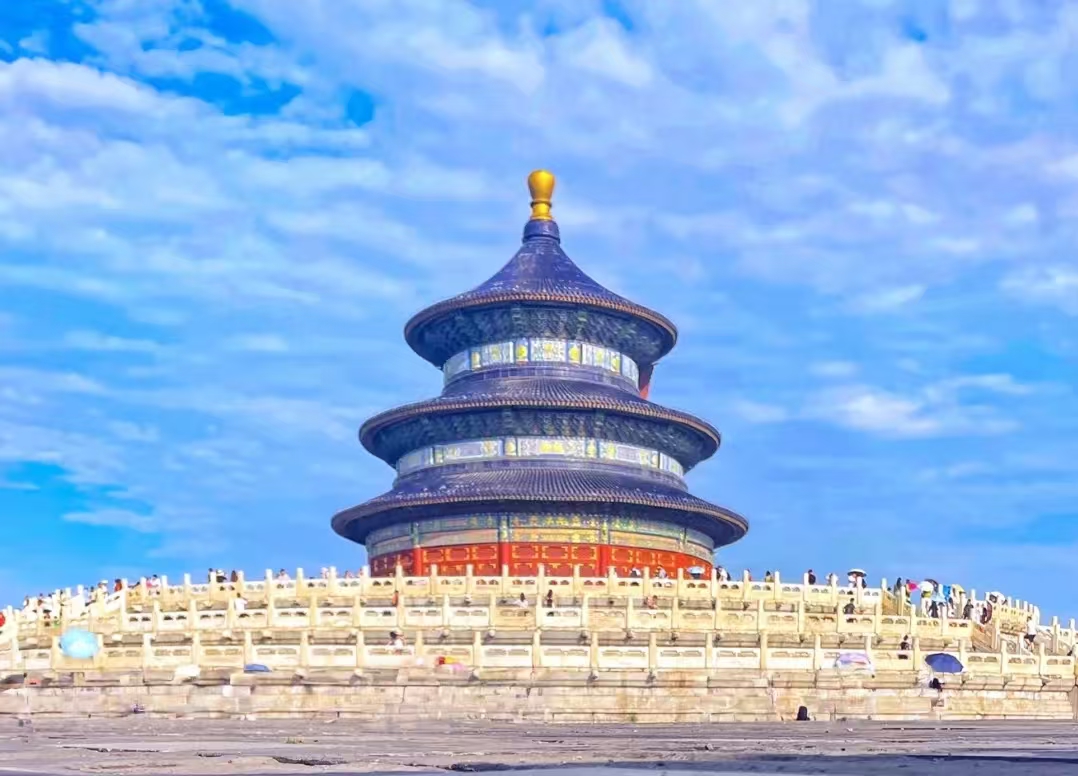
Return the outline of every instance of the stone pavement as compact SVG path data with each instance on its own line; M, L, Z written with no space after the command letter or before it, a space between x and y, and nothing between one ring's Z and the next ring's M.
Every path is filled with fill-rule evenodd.
M768 725L586 726L485 723L422 723L392 726L348 721L308 721L170 720L137 716L123 719L35 720L32 729L10 719L0 720L0 774L152 774L200 776L214 774L414 773L419 774L514 769L514 776L719 776L726 773L784 774L843 774L995 776L1031 773L1048 776L1078 773L1078 727L1071 723L990 722L950 723L777 723Z

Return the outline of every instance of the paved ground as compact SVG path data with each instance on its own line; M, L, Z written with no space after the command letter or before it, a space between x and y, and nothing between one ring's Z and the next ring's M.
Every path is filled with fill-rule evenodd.
M530 776L528 769L544 768L538 776L717 776L728 773L784 774L843 774L996 776L1032 773L1043 776L1078 774L1078 725L1058 723L791 723L766 725L600 726L555 726L470 723L464 724L419 723L393 727L349 722L128 719L35 721L32 729L20 727L14 719L0 719L0 776L13 773L58 774L224 774L411 773L419 774L514 769L514 776Z

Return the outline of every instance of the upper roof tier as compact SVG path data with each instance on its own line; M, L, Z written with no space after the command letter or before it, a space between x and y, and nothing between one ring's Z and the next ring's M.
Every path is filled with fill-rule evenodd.
M579 269L561 248L559 228L550 215L554 176L546 171L534 171L528 179L532 200L532 215L524 229L523 244L510 261L486 282L467 292L435 304L416 314L405 326L405 337L412 350L441 369L447 359L465 348L522 337L553 337L578 340L611 347L633 358L641 367L653 364L672 349L677 339L677 328L666 317L607 290Z

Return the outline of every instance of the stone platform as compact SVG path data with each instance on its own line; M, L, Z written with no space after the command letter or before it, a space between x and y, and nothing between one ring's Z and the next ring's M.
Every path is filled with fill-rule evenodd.
M728 773L785 774L832 774L994 776L1035 773L1039 776L1070 776L1078 765L1078 731L1071 723L811 723L654 726L644 729L630 725L577 726L532 724L399 722L163 720L143 716L117 720L43 721L19 728L12 720L0 721L0 773L67 774L71 773L182 774L440 773L514 769L519 776L651 776L661 773L716 776Z
M195 680L176 679L170 672L91 673L31 675L26 686L6 684L0 692L0 717L45 719L129 716L136 705L146 716L251 719L338 719L370 722L469 721L556 723L622 723L645 724L789 721L803 704L815 720L963 720L980 719L1075 720L1078 695L1074 679L1043 679L1039 677L956 677L940 691L931 689L914 672L882 673L873 676L825 671L612 672L500 670L456 672L414 669L397 671L282 673L258 674L205 672Z

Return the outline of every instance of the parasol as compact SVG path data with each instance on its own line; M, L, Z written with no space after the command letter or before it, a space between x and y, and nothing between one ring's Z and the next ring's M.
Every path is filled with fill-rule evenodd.
M836 659L834 667L838 669L855 670L866 670L870 672L874 672L874 666L870 657L865 652L845 652L839 654Z
M925 657L925 662L935 673L950 673L954 674L961 673L964 669L963 665L954 655L946 653L934 653Z
M862 569L855 568L848 571L848 575L861 576L866 576L866 572Z
M81 629L70 629L63 634L59 641L59 646L63 655L72 659L81 660L91 659L96 656L100 648L97 636L91 632Z

